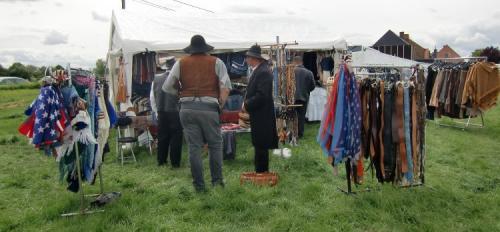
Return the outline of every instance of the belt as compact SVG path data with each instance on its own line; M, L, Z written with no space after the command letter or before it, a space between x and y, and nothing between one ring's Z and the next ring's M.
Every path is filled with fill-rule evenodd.
M420 121L417 115L417 106L418 92L416 88L413 88L412 101L412 115L411 119L412 131L412 150L413 158L412 160L414 165L413 166L413 173L417 173L418 168L417 167L417 165L418 149L418 144L417 140L418 136L418 128L417 126Z
M371 86L371 100L370 104L371 124L371 132L370 147L372 158L376 163L380 163L380 141L378 136L380 127L380 110L378 109L380 105L380 98L379 83L374 82ZM382 181L382 178L380 166L376 165L375 168L377 174L377 178Z
M362 114L363 119L362 138L362 156L366 158L368 158L369 154L369 122L370 120L369 115L368 106L369 88L367 88L366 83L368 80L364 80L366 81L362 82L361 89L362 89L361 94Z
M395 145L393 141L393 137L392 124L394 116L393 112L394 106L394 91L395 89L393 83L385 83L384 100L384 108L383 112L384 124L383 136L384 146L385 151L384 152L384 157L383 161L384 165L384 172L385 180L389 180L393 179L395 168Z
M404 93L403 86L399 85L398 84L397 88L396 101L396 110L395 108L396 117L393 121L393 138L395 138L395 142L398 143L399 151L399 155L401 162L401 172L405 174L408 170L406 153L404 125L403 124L404 118L403 114L404 102Z
M407 180L411 182L413 178L413 166L412 159L413 161L412 152L412 142L410 124L411 119L410 114L410 103L411 103L409 86L405 86L403 87L404 97L404 120L405 136L405 140L407 168L406 176ZM404 84L407 85L409 84Z
M380 161L379 163L381 172L381 178L385 180L384 163L384 159L385 149L383 140L384 122L384 106L385 92L384 83L382 80L380 83L380 88L379 90L381 94L380 95L380 107L381 111L380 116L380 129L378 134L380 143Z

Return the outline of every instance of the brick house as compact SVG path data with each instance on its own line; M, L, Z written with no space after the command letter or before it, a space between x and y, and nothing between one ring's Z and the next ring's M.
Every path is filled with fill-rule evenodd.
M438 58L457 58L461 57L458 53L453 50L449 45L444 45L437 53L435 57Z
M431 58L431 55L429 49L424 48L420 45L411 39L409 35L403 32L400 32L399 36L391 30L389 30L371 47L387 54L396 56L407 59L416 60L426 60Z

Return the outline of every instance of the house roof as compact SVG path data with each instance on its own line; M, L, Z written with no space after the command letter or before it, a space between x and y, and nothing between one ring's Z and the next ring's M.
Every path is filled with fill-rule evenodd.
M401 38L395 33L391 30L389 30L373 45L374 47L379 46L393 46L406 45L410 45L405 40Z
M442 52L443 53L449 53L450 55L450 57L460 57L460 55L448 45L444 45L443 48L440 49L438 53L438 55L441 55ZM442 54L443 57L445 55L443 54Z

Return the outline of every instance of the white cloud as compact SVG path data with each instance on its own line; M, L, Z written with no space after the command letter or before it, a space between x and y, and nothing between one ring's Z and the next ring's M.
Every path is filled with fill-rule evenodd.
M106 16L102 15L95 11L92 11L92 18L97 21L102 22L109 22L110 20L110 18Z
M57 31L53 30L46 36L44 41L43 42L44 45L54 45L67 44L68 42L68 35L63 34Z
M16 62L20 62L24 64L29 64L39 66L55 65L58 64L64 65L70 62L72 67L90 68L95 65L95 59L91 59L85 58L79 55L73 55L61 52L56 52L49 54L43 52L27 50L5 50L0 52L0 63L7 67Z
M41 0L0 0L0 2L14 3L15 2L32 2L43 1Z
M267 14L272 13L272 11L265 7L250 6L240 5L231 5L233 6L229 6L226 10L227 12L245 14Z

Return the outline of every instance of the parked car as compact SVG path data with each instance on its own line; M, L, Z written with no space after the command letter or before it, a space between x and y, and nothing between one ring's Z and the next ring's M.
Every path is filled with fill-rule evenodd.
M18 84L29 83L29 81L25 80L25 79L17 77L0 77L0 85L14 85Z

